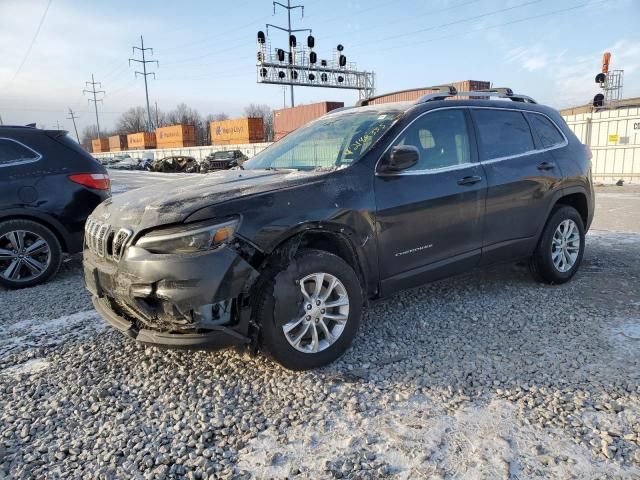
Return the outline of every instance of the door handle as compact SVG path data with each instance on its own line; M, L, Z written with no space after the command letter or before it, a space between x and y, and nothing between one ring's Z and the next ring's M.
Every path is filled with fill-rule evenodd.
M541 163L536 167L540 170L544 170L544 171L553 169L556 167L555 163L551 162L546 162L546 161Z
M483 179L479 176L466 176L460 179L456 182L460 185L472 185L481 181Z

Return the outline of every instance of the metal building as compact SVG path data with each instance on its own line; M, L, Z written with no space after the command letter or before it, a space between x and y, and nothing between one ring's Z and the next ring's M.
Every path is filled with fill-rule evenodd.
M589 105L561 110L561 114L571 129L583 143L591 148L593 155L593 175L594 181L604 183L614 183L620 180L630 183L640 182L640 97L636 97L617 101L614 108L595 108Z

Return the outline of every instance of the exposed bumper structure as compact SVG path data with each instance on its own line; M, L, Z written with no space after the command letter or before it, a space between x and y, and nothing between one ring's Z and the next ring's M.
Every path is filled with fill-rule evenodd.
M243 292L255 270L231 248L222 246L212 251L185 255L169 255L153 254L140 248L130 246L120 262L104 259L85 249L83 263L86 287L92 294L95 308L114 328L143 343L182 348L200 349L221 348L250 342L248 314L241 304Z

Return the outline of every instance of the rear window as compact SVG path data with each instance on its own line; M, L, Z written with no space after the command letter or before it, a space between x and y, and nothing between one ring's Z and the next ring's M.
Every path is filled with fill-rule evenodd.
M483 160L488 160L522 154L535 149L532 135L528 124L522 112L492 109L475 109L473 113L479 133L481 150L483 154Z
M555 125L545 116L537 114L529 114L529 119L534 130L537 134L543 147L546 148L550 148L564 143L564 138Z
M41 157L37 152L11 139L0 138L0 166L7 166L13 164L24 162L32 162L37 160Z

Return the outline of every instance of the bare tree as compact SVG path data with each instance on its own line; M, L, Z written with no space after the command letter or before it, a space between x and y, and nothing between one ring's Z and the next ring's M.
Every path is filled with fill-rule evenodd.
M81 144L86 147L91 145L92 140L98 138L98 131L96 125L88 125L83 128L81 135ZM109 130L101 129L102 138L106 138L114 134L113 132Z
M143 132L147 129L147 117L145 108L141 106L136 107L132 107L120 116L116 123L116 129L119 133L123 134Z
M244 108L244 114L248 117L263 118L264 127L264 131L265 141L272 141L273 137L273 113L271 107L265 104L253 104L253 103Z

